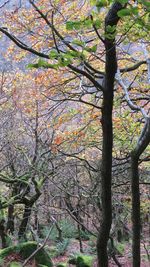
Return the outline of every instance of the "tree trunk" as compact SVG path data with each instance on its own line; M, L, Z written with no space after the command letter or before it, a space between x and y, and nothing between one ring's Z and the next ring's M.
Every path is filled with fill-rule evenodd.
M77 220L80 224L81 222L81 230L84 232L86 232L86 228L85 228L83 220L79 213L79 207L75 206L77 207L74 208L71 203L70 197L71 196L67 195L66 194L65 203L68 209L71 213Z
M102 163L101 171L102 185L102 221L100 230L97 242L97 251L98 255L99 267L109 266L108 265L107 248L107 244L109 237L110 230L112 221L112 210L111 189L111 181L112 177L111 173L112 165L112 141L113 137L112 126L112 107L113 95L111 90L109 94L104 96L103 104L102 117L103 142Z
M140 210L140 196L139 179L138 162L138 158L136 158L132 153L131 158L131 171L132 179L131 183L132 193L132 218L133 236L132 242L133 260L133 267L140 267L140 233L141 229Z
M58 223L56 221L55 223L56 228L58 231L58 241L61 242L63 241L63 237L62 230Z
M14 232L14 205L12 204L11 203L8 207L8 215L7 228L6 228L8 232L9 230L12 235Z
M145 124L143 128L137 144L131 153L131 177L132 183L131 181L132 193L132 222L133 232L132 245L133 263L133 267L140 267L140 262L141 258L140 253L140 233L141 229L140 210L140 196L139 181L139 177L138 162L140 157L144 151L150 143L150 117L146 117L145 120Z
M6 220L2 219L0 221L0 235L2 243L2 248L6 248L7 246L7 235L5 229L5 221Z
M112 171L112 152L113 140L112 117L113 103L114 81L117 68L116 49L114 37L109 40L106 36L105 41L106 57L105 74L106 72L105 80L105 84L103 96L102 115L102 121L101 119L103 136L102 155L101 175L102 185L101 193L102 203L102 220L100 229L97 241L98 267L108 267L107 242L108 244L109 235L111 227L112 219L112 198L111 193ZM121 8L122 10L122 5L118 3L113 4L108 13L105 20L105 32L107 35L107 27L108 25L112 26L117 25L119 19L117 13Z
M23 238L24 240L26 237L26 233L25 235L26 231L27 225L31 214L32 206L25 205L23 217L22 221L20 225L18 234L18 238L21 239Z

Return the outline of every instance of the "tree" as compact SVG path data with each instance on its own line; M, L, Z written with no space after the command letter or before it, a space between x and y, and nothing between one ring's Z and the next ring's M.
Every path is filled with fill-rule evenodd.
M148 112L145 111L144 108L137 105L132 101L129 95L128 89L124 82L123 82L121 77L118 73L117 78L118 76L118 81L124 89L126 100L128 104L131 109L137 112L141 112L142 116L143 117L145 122L138 140L137 143L131 152L131 177L132 199L132 211L133 233L133 266L140 266L140 237L141 233L140 206L140 198L139 177L139 173L138 166L140 157L144 151L148 146L150 143L150 117L148 116ZM149 64L149 60L147 60L148 65Z
M42 99L38 100L38 88L33 86L33 80L32 83L32 89L28 93L28 97L22 90L26 88L20 72L19 78L14 81L11 75L6 75L6 80L4 74L2 80L3 82L1 88L4 95L7 101L2 102L2 109L0 122L2 131L0 136L2 145L1 150L0 175L0 181L6 186L6 194L0 198L0 209L4 216L4 210L8 209L7 216L7 223L3 215L1 222L2 226L1 236L3 241L3 246L6 246L6 238L9 233L13 234L15 226L14 223L14 215L16 207L18 204L22 206L23 212L21 222L19 226L18 235L19 239L25 238L27 227L33 207L41 195L42 187L47 177L53 175L53 165L51 160L52 154L49 147L53 145L53 133L49 132L49 137L47 137L47 130L46 123L50 122L45 117L41 119L41 114L46 108L45 103ZM33 97L30 102L28 101L29 95ZM18 90L21 83L22 89ZM11 81L11 90L8 86L10 86ZM9 93L6 91L9 89ZM28 84L29 87L30 80Z

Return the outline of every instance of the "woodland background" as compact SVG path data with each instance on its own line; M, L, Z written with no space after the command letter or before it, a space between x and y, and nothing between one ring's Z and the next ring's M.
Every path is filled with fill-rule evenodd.
M74 264L79 267L102 266L149 266L150 206L149 192L150 158L150 44L150 1L129 1L123 0L117 1L93 0L89 1L45 0L1 1L0 3L0 157L0 235L1 239L0 262L1 266L55 266L62 267ZM48 258L47 262L37 259L37 255L41 258ZM37 253L30 258L30 254L35 251ZM40 256L43 250L46 256ZM22 250L27 252L23 255Z

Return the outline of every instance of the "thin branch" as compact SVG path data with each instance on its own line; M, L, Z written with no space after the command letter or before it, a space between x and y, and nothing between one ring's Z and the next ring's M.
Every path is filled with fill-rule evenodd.
M136 111L140 111L145 119L149 118L148 117L148 114L146 113L144 109L136 105L132 102L130 97L129 95L128 88L130 88L130 84L129 86L126 86L122 79L120 72L120 70L118 70L116 74L116 79L118 83L123 89L125 93L125 98L128 104L131 109Z
M43 53L36 50L32 48L27 46L26 44L22 42L16 37L12 34L9 33L6 29L7 28L1 27L0 28L0 32L4 33L9 39L13 41L16 45L22 49L32 53L33 54L34 54L40 57L44 58L49 59L49 55Z
M121 68L120 71L121 73L133 71L139 68L141 65L146 64L148 63L146 62L148 61L144 60L142 61L141 61L129 67Z
M125 98L129 107L133 110L141 112L143 117L145 121L144 127L143 127L139 138L135 147L132 151L132 157L134 157L139 158L140 156L144 151L149 144L150 142L150 118L147 112L143 108L139 106L134 104L131 100L130 96L129 95L128 89L130 88L130 84L129 86L126 86L122 79L119 69L116 74L116 79L118 83L119 84L120 84L123 89L125 93Z
M6 4L10 2L10 0L8 0L4 2L0 7L1 8L3 8Z

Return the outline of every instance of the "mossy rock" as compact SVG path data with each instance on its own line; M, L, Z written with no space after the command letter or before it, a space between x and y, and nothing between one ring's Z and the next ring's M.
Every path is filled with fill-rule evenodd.
M29 241L31 242L27 242L19 244L18 245L9 247L4 249L0 251L0 259L4 259L4 258L12 253L17 253L24 259L28 258L37 248L38 244L35 242ZM42 249L38 251L34 257L37 263L43 265L47 266L48 267L52 267L53 265L51 259L49 255L45 250L43 247Z
M72 257L74 258L69 259L68 263L74 265L76 265L77 261L76 257Z
M79 267L92 267L93 263L93 257L88 255L80 255L77 257L77 261L76 266Z
M21 263L17 262L14 262L10 263L9 267L22 267Z
M72 264L76 265L76 267L92 267L93 265L93 260L94 260L92 256L88 255L81 255L83 254L79 255L69 260L69 263Z
M67 263L59 263L58 262L57 267L67 267Z

